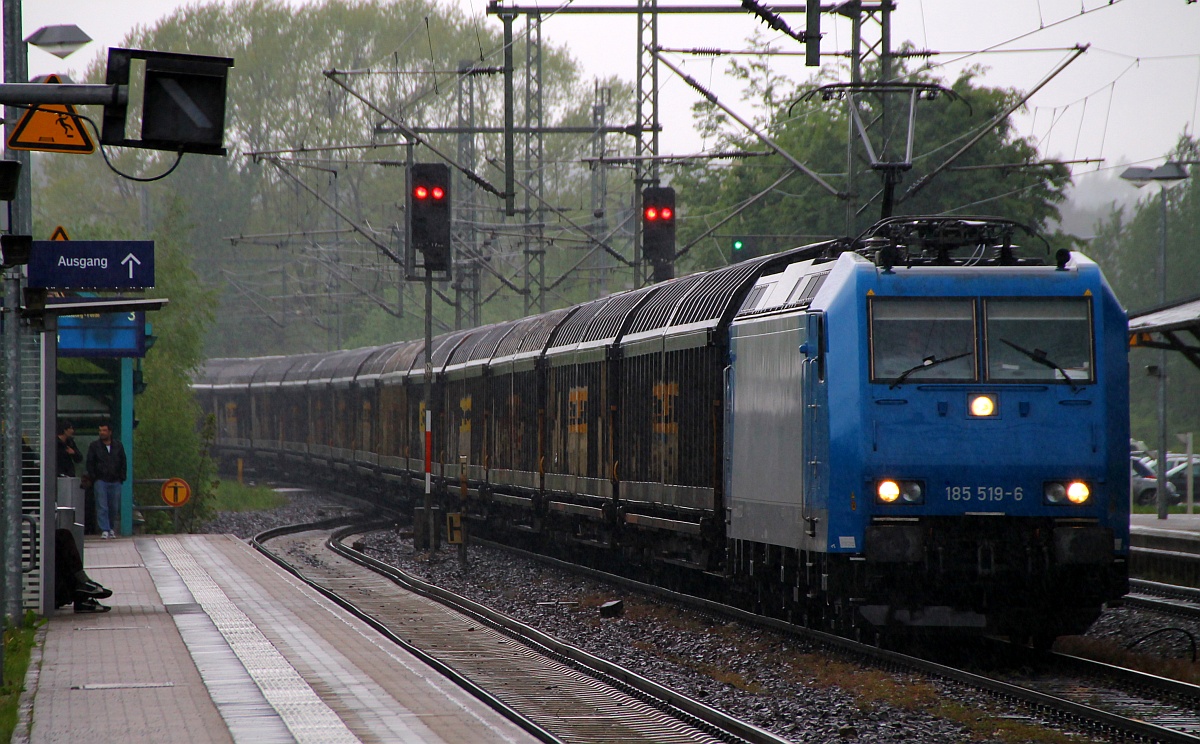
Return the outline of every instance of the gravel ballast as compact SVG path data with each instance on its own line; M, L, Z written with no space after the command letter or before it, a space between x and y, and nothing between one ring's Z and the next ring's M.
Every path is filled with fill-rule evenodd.
M467 568L460 566L454 548L444 548L430 560L416 553L402 532L373 532L363 540L363 548L373 556L414 575L496 609L569 643L796 742L950 742L1085 741L1088 737L1068 738L1024 709L1010 709L986 694L956 685L857 667L848 661L829 661L830 651L810 646L805 640L709 616L485 546L471 545ZM244 539L272 527L316 520L339 513L343 507L330 497L302 491L288 492L289 504L267 512L224 513L205 526L204 532L232 533ZM1123 645L1161 626L1184 622L1130 607L1106 612L1089 635ZM1164 633L1148 650L1175 655L1179 641ZM622 599L624 614L609 618L600 617L599 604ZM951 710L961 712L952 720L939 714Z

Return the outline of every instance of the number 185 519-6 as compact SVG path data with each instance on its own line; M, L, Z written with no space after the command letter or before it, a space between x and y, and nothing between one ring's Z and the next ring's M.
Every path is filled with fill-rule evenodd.
M947 500L961 502L971 501L984 502L996 502L1008 499L1019 501L1023 499L1023 487L1018 487L1007 489L1001 486L946 486L945 493Z

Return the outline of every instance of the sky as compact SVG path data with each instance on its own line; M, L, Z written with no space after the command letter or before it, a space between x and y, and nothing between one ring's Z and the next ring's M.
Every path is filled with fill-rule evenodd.
M969 64L984 67L981 84L1031 91L1068 58L1070 47L1089 44L1089 49L1037 92L1017 119L1019 133L1035 137L1044 158L1104 160L1073 167L1078 182L1096 178L1110 182L1127 164L1159 164L1184 132L1194 134L1200 103L1200 3L1187 0L897 0L892 17L893 48L908 40L918 49L941 52L929 58L950 82ZM188 3L177 0L137 0L133 2L98 2L94 0L25 0L24 37L45 25L75 23L95 40L65 61L31 46L29 58L30 75L80 70L137 26L148 26ZM632 82L636 75L636 15L551 15L559 3L543 3L543 41L568 49L589 77L615 75ZM747 14L663 15L659 22L659 46L668 49L746 49L746 41L759 28L776 49L799 52L802 45L769 29ZM691 108L700 95L666 67L660 67L661 153L682 154L701 152L706 144L693 125ZM726 74L731 58L668 52L668 58L747 119L755 114L740 98L741 85ZM850 23L824 15L822 52L848 50L850 41ZM487 0L435 0L455 4L493 29L502 28L499 19L485 14ZM773 69L798 81L809 77L801 57L771 57ZM675 4L735 6L738 0L660 0L660 6ZM783 13L784 20L796 31L805 28L803 13ZM635 0L578 0L587 5L635 6ZM532 0L517 0L521 8L539 5Z

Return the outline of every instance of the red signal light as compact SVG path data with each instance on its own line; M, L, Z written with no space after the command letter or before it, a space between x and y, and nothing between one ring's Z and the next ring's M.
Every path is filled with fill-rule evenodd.
M441 200L445 195L445 190L438 186L434 186L431 193L434 200Z
M673 219L673 210L669 207L661 207L660 216L664 221Z
M421 185L415 187L413 194L415 199L422 200L428 198L429 194L429 189L425 186Z
M644 216L647 221L654 221L658 219L659 215L658 210L654 207L647 207L644 211Z

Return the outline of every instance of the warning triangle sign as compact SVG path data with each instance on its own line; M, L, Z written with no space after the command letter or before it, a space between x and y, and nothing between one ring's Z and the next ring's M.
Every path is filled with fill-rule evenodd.
M56 227L51 236L50 241L68 241L70 240L69 236L65 230L61 225Z
M28 109L17 124L7 142L8 149L45 151L63 153L90 154L95 151L95 144L84 127L84 123L71 104L38 104L36 108ZM46 79L45 84L57 84L61 81L55 74Z

